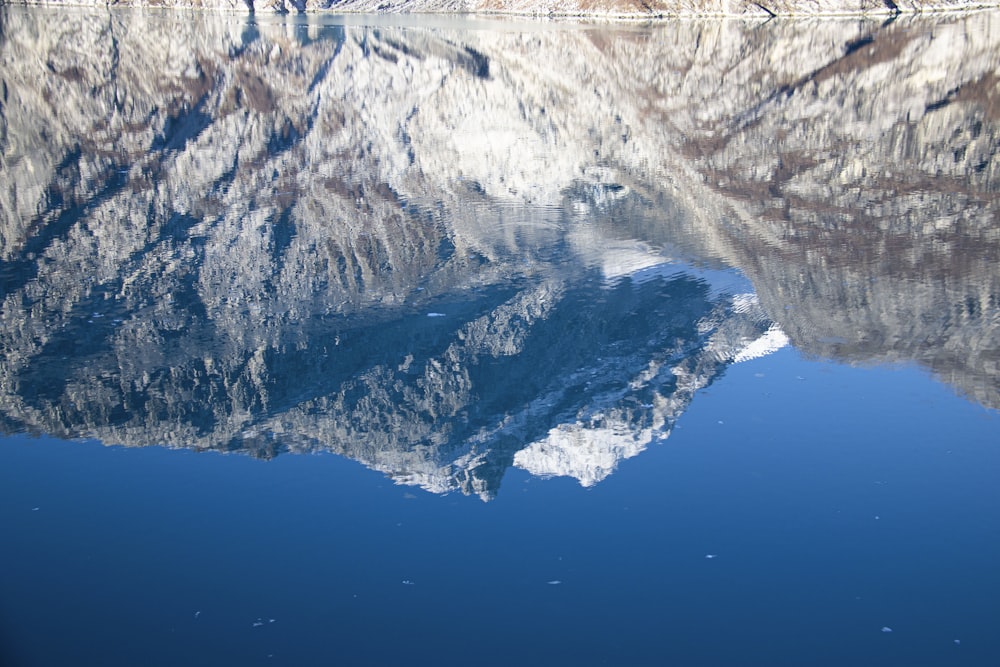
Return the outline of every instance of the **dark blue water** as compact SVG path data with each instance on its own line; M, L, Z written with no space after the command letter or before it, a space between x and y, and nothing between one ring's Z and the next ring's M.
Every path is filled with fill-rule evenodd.
M282 456L272 461L150 448L133 450L42 438L9 437L2 449L4 552L3 627L10 664L515 664L828 664L987 665L997 653L998 528L998 415L966 403L913 368L860 370L803 360L790 349L735 369L693 405L669 440L651 449L590 490L563 479L540 480L514 469L494 502L413 492L336 455Z
M1000 51L994 13L876 22L690 22L645 26L40 10L1 6L0 14L0 548L0 664L17 666L118 665L827 665L984 666L1000 664L1000 225L1000 127L992 103Z

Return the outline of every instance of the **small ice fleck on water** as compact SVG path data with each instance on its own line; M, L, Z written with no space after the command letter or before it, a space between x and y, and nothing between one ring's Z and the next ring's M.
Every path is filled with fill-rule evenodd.
M706 554L705 557L707 559L713 559L717 557L717 554Z
M961 640L959 639L955 639L954 642L956 645L960 645L961 644Z
M194 615L194 619L195 617L196 619L200 616L201 612L202 611L196 611Z
M404 585L411 585L409 586L415 585L415 582L414 582L410 580L403 580L401 583Z
M562 583L561 580L551 580L546 582L549 585L559 585Z
M427 317L443 317L447 316L443 313L435 312L431 312L427 314Z
M886 626L885 626L881 628L881 632L886 633L890 633L894 631L890 628L891 627Z

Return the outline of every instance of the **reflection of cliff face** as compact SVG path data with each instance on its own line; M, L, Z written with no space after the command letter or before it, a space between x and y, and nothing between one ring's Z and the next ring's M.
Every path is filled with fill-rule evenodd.
M231 16L22 11L4 7L0 40L4 101L0 115L0 283L3 299L0 380L5 428L97 437L107 442L275 452L333 449L404 480L438 490L457 488L489 497L511 463L540 474L571 474L591 484L671 427L695 393L733 361L783 340L760 306L804 349L851 358L917 358L991 405L996 388L996 236L996 42L988 14L916 24L679 24L654 29L452 30L256 22ZM725 265L742 267L753 280L761 303L711 279ZM964 306L945 319L941 303Z
M705 119L703 136L687 142L684 148L712 191L734 203L721 228L728 260L744 269L756 287L763 306L802 351L852 362L916 361L982 404L1000 409L1000 124L1000 53L997 49L997 14L988 14L971 21L948 22L917 30L891 24L847 43L843 58L784 77L757 105Z

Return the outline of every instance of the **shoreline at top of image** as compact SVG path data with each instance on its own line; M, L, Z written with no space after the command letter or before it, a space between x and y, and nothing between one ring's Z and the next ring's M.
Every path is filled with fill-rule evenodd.
M662 0L69 0L0 0L0 4L20 4L76 7L103 6L273 13L381 14L405 14L550 18L572 18L618 20L651 20L690 17L751 18L843 16L885 16L993 9L1000 5L996 0Z

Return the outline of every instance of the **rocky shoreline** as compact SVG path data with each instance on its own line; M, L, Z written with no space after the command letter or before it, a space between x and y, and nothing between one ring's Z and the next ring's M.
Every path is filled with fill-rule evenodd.
M569 0L75 0L22 0L18 2L0 0L0 4L26 4L55 6L128 7L217 10L221 11L289 13L293 12L368 13L384 14L423 13L470 15L495 15L647 20L691 16L748 17L771 18L779 16L844 16L855 15L872 16L911 13L978 10L1000 6L996 1L956 0Z

